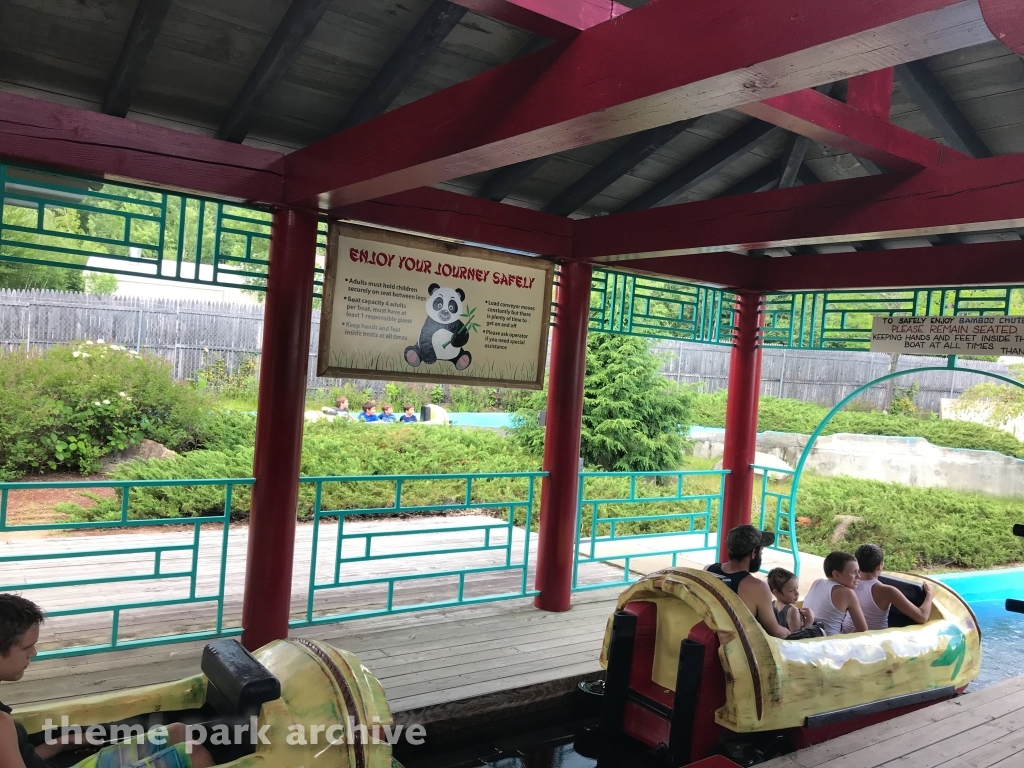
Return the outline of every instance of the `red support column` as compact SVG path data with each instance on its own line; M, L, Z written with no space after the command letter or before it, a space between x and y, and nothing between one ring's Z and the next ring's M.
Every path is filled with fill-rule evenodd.
M313 212L281 209L274 212L268 272L259 387L254 468L255 484L252 497L242 618L242 642L250 651L288 635L306 380L310 338L318 215Z
M584 384L592 270L591 264L574 262L560 268L555 326L552 335L543 469L549 473L543 482L539 531L536 588L541 592L535 599L535 607L550 611L565 611L569 609L575 544Z
M761 295L754 293L740 293L736 310L736 330L731 355L727 395L726 422L723 455L723 468L731 471L726 480L719 550L723 558L727 555L724 533L738 525L751 523L751 505L755 475L750 467L755 457L762 354L758 341Z

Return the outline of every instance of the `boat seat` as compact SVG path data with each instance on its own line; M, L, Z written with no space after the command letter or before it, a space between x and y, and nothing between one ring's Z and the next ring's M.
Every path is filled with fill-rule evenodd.
M258 715L264 703L280 698L281 694L280 682L235 639L223 639L209 643L204 650L201 663L201 670L209 680L206 702L225 718L237 717L245 720Z
M925 595L923 587L918 583L903 579L882 574L879 578L880 582L890 586L894 586L901 591L913 605L920 607L923 603ZM903 627L915 625L915 621L906 616L893 605L889 610L888 627Z

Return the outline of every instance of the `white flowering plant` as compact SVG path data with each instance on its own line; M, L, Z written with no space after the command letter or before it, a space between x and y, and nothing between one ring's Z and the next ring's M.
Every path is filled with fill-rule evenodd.
M150 438L173 449L191 448L201 442L202 425L208 411L207 397L189 385L173 382L170 365L158 356L140 355L122 346L99 339L58 346L39 354L14 353L0 356L0 479L10 479L27 473L59 470L86 473L97 471L100 457Z

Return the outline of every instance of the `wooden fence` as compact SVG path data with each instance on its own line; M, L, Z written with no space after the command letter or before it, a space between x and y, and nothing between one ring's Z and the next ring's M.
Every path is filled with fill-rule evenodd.
M193 379L203 365L222 358L230 372L245 360L259 357L262 334L263 306L252 305L145 299L47 291L0 291L0 348L7 352L16 349L39 350L78 339L101 339L162 356L172 364L176 379ZM862 384L889 372L890 356L865 352L830 352L766 349L763 357L762 394L804 400L830 406ZM660 342L656 348L665 355L664 374L681 383L702 383L706 392L726 388L730 349L683 342ZM937 411L940 397L954 397L980 380L967 373L931 372L897 380L902 388L916 381L920 387L918 406ZM338 385L338 380L317 378L315 371L320 312L313 311L308 388L327 389ZM899 369L946 363L945 358L901 357ZM885 402L886 386L881 384L867 392L864 398L880 409ZM997 363L966 361L965 365L1006 374L1007 367ZM381 392L383 382L359 381L355 385Z

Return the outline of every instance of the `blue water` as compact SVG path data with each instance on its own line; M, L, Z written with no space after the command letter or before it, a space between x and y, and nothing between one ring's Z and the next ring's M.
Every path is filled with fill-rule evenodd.
M468 412L462 413L448 412L449 421L452 425L466 427L479 427L499 429L508 429L512 427L512 413L486 412Z
M1024 599L1024 568L955 574L946 574L935 577L957 592L967 601L977 617L982 630L982 664L979 676L970 688L975 690L1009 678L1024 675L1024 615L1005 611L1005 598Z

